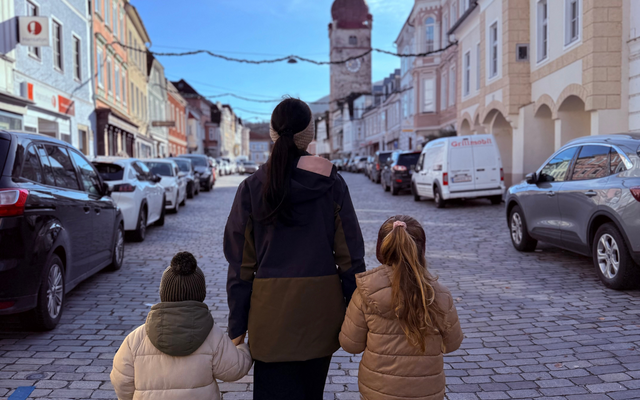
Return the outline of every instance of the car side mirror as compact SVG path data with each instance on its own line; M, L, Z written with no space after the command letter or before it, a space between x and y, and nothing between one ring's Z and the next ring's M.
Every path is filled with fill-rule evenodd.
M185 172L181 172L177 175L181 178L183 178L187 176L188 174Z
M539 178L537 174L535 172L527 175L526 175L525 179L528 185L529 184L534 184L538 183Z
M105 182L101 182L101 192L103 196L111 196L112 192L112 188L109 184Z
M411 165L410 168L410 170L412 170L416 172L420 171L418 170L420 169L418 165Z
M158 183L161 182L162 178L159 176L154 174L150 176L150 180L154 183Z

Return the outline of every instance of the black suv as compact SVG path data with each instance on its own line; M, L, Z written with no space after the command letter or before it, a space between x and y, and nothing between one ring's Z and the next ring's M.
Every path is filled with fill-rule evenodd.
M399 151L393 153L391 157L389 157L382 171L382 185L385 191L391 191L392 195L398 195L401 190L411 190L411 177L421 155L421 151L409 151L403 152Z
M36 329L54 329L61 317L66 293L85 279L106 267L116 270L122 266L124 251L124 227L121 212L110 196L109 189L93 166L85 157L69 144L43 135L0 131L0 315L29 311L28 320Z
M370 178L373 182L377 183L381 183L381 173L388 159L392 155L393 151L379 151L375 153L375 157L371 171Z

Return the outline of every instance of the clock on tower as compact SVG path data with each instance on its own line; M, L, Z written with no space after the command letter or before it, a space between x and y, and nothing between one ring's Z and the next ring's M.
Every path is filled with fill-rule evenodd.
M370 53L361 57L357 56L367 53L371 48L372 16L365 0L335 0L332 6L332 22L329 26L330 48L330 61L342 61L349 60L345 63L331 64L331 109L335 109L337 102L352 94L371 93L372 89L372 76L371 57Z

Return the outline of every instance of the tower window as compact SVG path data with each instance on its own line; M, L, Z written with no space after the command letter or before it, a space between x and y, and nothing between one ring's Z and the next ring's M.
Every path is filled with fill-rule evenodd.
M357 46L358 44L358 40L356 36L350 36L349 39L349 45Z

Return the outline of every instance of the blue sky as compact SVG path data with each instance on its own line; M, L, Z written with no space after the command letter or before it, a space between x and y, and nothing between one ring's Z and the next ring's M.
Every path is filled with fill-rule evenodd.
M152 40L152 51L165 52L204 49L234 57L252 59L269 59L294 54L317 60L329 60L328 24L332 21L330 11L333 0L131 0L132 4L138 9ZM215 95L229 92L252 98L275 99L287 94L310 102L329 94L329 67L303 63L293 64L281 63L270 65L247 65L215 59L207 55L184 57L159 57L170 80L187 79L202 95ZM413 0L367 0L373 17L373 47L394 51L394 42L413 5ZM246 119L253 117L268 120L268 115L276 105L250 102L222 96L219 101L233 106L238 115ZM397 57L373 53L373 81L380 80L401 66ZM256 112L252 113L240 109Z

